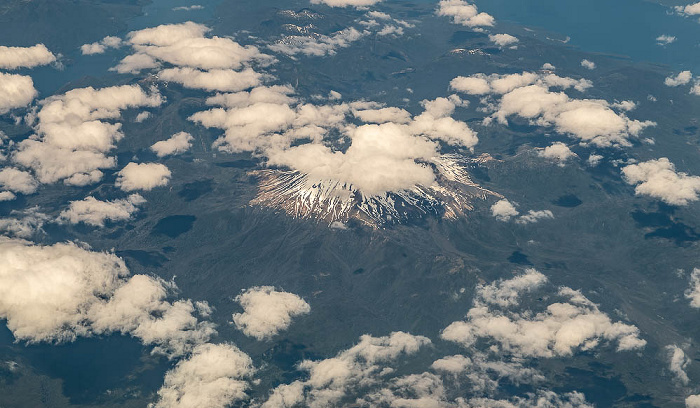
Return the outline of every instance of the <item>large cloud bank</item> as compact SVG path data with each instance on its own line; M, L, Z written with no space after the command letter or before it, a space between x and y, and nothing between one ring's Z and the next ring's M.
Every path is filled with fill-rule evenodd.
M590 350L603 343L612 342L617 343L617 351L635 350L644 347L646 342L638 337L639 331L635 326L613 321L594 304L579 292L567 287L560 287L557 294L561 301L550 304L541 312L530 311L520 312L511 309L519 303L519 299L526 294L541 289L547 282L546 277L532 268L515 278L477 287L477 293L473 308L468 311L466 320L452 323L440 334L443 339L461 344L467 347L472 346L477 340L482 339L493 344L492 350L523 357L543 357L568 356L579 350Z
M107 155L124 136L120 124L112 122L120 117L121 110L145 106L151 107L161 105L162 99L156 91L146 92L138 85L125 85L99 89L89 88L74 89L62 95L53 96L43 100L37 113L27 118L33 123L36 136L20 142L12 155L12 159L15 163L31 170L41 183L54 183L60 180L69 185L86 185L99 181L103 175L100 169L111 168L116 164L115 158Z
M494 111L484 122L488 124L494 120L507 126L510 116L523 119L534 125L553 128L558 132L569 136L584 144L594 145L599 147L616 146L629 146L631 138L638 136L644 128L655 125L653 122L630 119L626 115L622 105L617 106L599 99L579 99L570 97L564 90L572 88L581 93L593 85L590 81L583 79L578 80L549 73L524 72L520 74L498 75L477 74L467 77L457 77L451 81L451 88L456 91L471 95L487 96L482 101L486 103L485 109ZM553 91L552 88L558 88L562 91Z
M16 339L31 342L58 342L71 341L78 337L120 332L139 338L144 344L155 345L154 350L172 356L184 355L194 346L206 342L215 331L211 323L199 321L196 316L199 305L189 300L167 301L168 293L174 288L173 284L143 275L130 275L123 261L111 253L94 252L72 243L60 243L49 246L36 245L23 240L0 238L0 318L5 319L8 327Z

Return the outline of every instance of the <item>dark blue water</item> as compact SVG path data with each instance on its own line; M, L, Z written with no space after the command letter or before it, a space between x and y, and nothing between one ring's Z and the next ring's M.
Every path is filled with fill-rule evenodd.
M695 18L686 18L673 13L673 8L640 0L473 0L479 9L493 15L497 21L509 21L535 29L539 28L560 34L559 40L570 36L570 44L589 52L615 54L629 57L636 61L644 61L670 65L673 70L700 70L700 51L697 46L700 41L700 25ZM655 38L663 34L677 37L675 42L666 46L657 45Z

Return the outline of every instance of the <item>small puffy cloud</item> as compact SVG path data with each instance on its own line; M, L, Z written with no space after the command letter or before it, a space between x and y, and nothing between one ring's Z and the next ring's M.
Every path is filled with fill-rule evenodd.
M290 55L303 54L309 56L316 56L335 55L338 48L346 48L369 33L368 31L359 31L354 27L350 27L328 35L320 34L313 36L297 36L287 37L267 47L272 51Z
M387 336L377 337L362 335L359 343L352 347L339 353L334 357L318 361L304 360L298 365L301 370L308 372L308 378L304 380L297 380L289 384L282 384L274 389L261 408L273 408L298 406L321 407L336 406L347 396L373 383L384 373L392 373L391 363L418 352L420 348L431 343L428 338L403 332L394 332Z
M158 75L161 80L166 81L170 81L182 84L185 88L200 89L208 91L218 91L233 92L240 91L260 85L261 81L262 75L249 68L239 71L227 69L216 69L205 71L187 67L180 68L171 68L160 71Z
M569 356L578 350L591 350L603 343L616 342L618 351L634 350L644 347L646 342L638 337L640 331L635 326L613 321L580 292L567 287L560 287L556 295L561 301L549 304L541 311L527 310L519 312L514 311L513 307L519 305L522 297L527 294L537 295L538 291L542 290L547 282L546 278L537 271L531 269L513 279L498 281L489 285L479 285L472 309L468 311L466 320L454 322L444 329L441 336L444 340L452 341L469 347L481 339L493 344L489 352L500 354L507 353L517 357L534 357L549 358L559 356Z
M699 95L700 97L700 81L698 81L696 80L691 88L689 93L695 95Z
M137 115L134 120L136 123L140 123L151 117L151 113L147 111L143 111L138 114Z
M10 201L15 199L16 197L17 196L13 193L8 191L1 191L0 194L0 201Z
M178 362L176 366L166 373L163 386L158 390L158 399L152 408L225 408L247 397L245 392L249 386L246 380L254 371L251 358L236 347L230 344L203 344L194 348L191 355L187 358Z
M13 210L10 214L13 217L0 218L0 231L2 231L4 235L11 237L23 238L27 239L38 234L44 233L42 226L49 220L49 216L39 211L39 207L33 207L22 211Z
M577 155L571 151L569 147L563 143L559 142L556 142L551 145L538 152L538 155L541 157L559 162L559 166L563 166L568 159L572 157L576 157Z
M696 395L692 395L688 396L685 400L685 404L686 408L700 408L700 394Z
M675 8L678 13L688 16L691 16L700 15L700 2L696 2L698 3L695 3L683 6L676 6Z
M683 71L679 73L679 74L665 78L664 83L666 86L673 87L688 84L691 80L693 76L691 71Z
M697 201L700 190L700 177L696 176L692 176L682 172L677 172L673 163L670 162L668 158L661 158L656 160L652 160L636 164L632 164L622 168L622 173L626 182L631 185L636 185L635 192L638 195L645 195L659 199L671 205L686 205L692 201Z
M656 40L657 44L663 46L670 44L676 41L676 37L675 36L665 35L661 35L656 38Z
M114 167L115 159L106 155L124 135L121 131L121 123L112 123L119 118L122 110L146 106L151 107L160 105L162 101L160 94L154 91L147 93L137 84L96 89L90 87L74 89L62 95L52 96L40 102L40 108L34 116L28 117L33 122L36 137L28 138L17 144L16 150L11 154L12 161L19 165L32 170L36 178L42 183L47 184L63 180L66 185L85 185L99 181L102 177L101 169Z
M436 14L439 16L451 17L453 22L453 23L472 28L493 26L495 21L491 15L483 12L479 13L476 6L463 0L440 0Z
M686 298L690 299L690 306L694 308L700 308L700 268L694 268L691 274L690 283L690 287L685 293Z
M107 36L101 40L102 41L82 45L80 49L83 55L89 55L102 54L109 48L119 48L122 44L122 40L118 37L111 36Z
M211 323L201 322L195 317L196 307L190 300L180 300L172 303L165 300L170 290L175 289L174 284L142 275L131 276L123 261L112 253L94 252L71 243L59 243L49 246L35 245L24 240L0 238L0 319L5 319L8 327L16 339L31 342L55 342L72 341L79 336L121 333L136 337L146 344L155 346L153 351L163 353L172 357L185 354L195 346L206 342L215 332Z
M595 154L591 154L587 160L588 165L594 167L598 165L604 157L601 155Z
M496 34L494 35L489 35L489 40L495 44L502 48L504 47L517 48L516 44L519 42L518 38L508 34Z
M554 217L553 213L549 210L529 210L528 213L524 214L517 218L516 223L521 224L526 224L535 223L541 220L549 219L553 219Z
M245 312L233 314L233 320L237 328L247 335L261 340L272 337L289 327L293 318L310 312L310 306L300 297L294 294L274 290L274 286L252 287L245 291L235 299L242 307Z
M483 95L491 92L491 87L488 80L483 76L479 76L465 77L459 76L450 81L450 89L460 92L466 93L472 95Z
M115 185L125 191L144 190L149 191L154 188L164 186L168 184L171 177L171 171L165 165L158 163L137 163L131 162L116 174L118 175Z
M431 369L438 371L442 371L450 373L455 374L463 372L472 365L472 361L467 357L460 355L454 355L439 359L435 361L431 364Z
M91 196L79 201L72 201L67 209L61 212L59 216L60 221L73 224L84 223L92 226L103 227L106 221L119 221L129 219L132 215L138 211L138 206L146 202L144 198L138 194L133 194L125 199L119 199L111 201L104 201L98 200Z
M31 47L14 47L0 46L0 69L8 69L31 68L52 63L56 60L56 56L48 50L48 48L43 44L38 44Z
M157 142L151 146L151 150L159 157L164 157L170 155L174 155L183 153L189 150L192 145L192 141L194 138L188 132L180 132L175 134L166 140Z
M552 71L556 70L556 68L553 64L549 63L546 63L542 65L541 69L544 70L548 71Z
M30 194L34 193L37 189L38 183L30 173L11 167L4 167L0 172L0 185L3 190L8 190L15 193Z
M134 74L138 73L143 70L156 68L160 67L160 63L156 59L149 55L144 53L135 53L127 56L122 59L117 66L110 68L111 71L115 71L121 74L129 73Z
M311 0L311 4L323 4L327 5L331 7L364 7L371 6L378 3L383 0Z
M583 67L589 70L592 70L596 68L596 64L593 62L589 60L585 59L583 59L580 64Z
M172 8L173 11L185 11L200 10L204 9L204 6L200 5L192 5L190 6L181 6Z
M13 109L28 106L38 94L31 77L22 75L5 73L0 72L0 114L4 114Z
M506 199L502 199L491 206L491 213L497 220L502 221L507 221L519 214L515 206Z
M634 102L629 100L623 100L625 101L617 102L611 104L611 107L621 110L626 111L630 111L634 110L637 106L638 105Z
M533 268L529 268L523 273L511 279L498 281L492 283L487 285L479 285L477 288L477 296L481 301L491 305L506 307L514 306L519 304L519 298L524 294L540 288L548 282L546 276Z
M686 372L686 368L690 363L690 361L681 348L675 345L670 345L666 347L666 349L669 355L669 370L676 380L682 384L686 386L689 382L688 376Z

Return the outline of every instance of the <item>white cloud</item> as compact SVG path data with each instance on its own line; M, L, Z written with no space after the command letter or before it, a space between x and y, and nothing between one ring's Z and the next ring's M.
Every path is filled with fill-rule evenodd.
M349 47L353 42L357 41L370 32L366 31L360 31L353 27L350 27L328 35L319 34L314 36L296 36L286 37L268 47L273 51L283 53L289 55L303 54L309 56L314 56L335 55L337 49Z
M158 163L137 163L131 162L118 172L118 176L115 185L125 191L144 190L149 191L154 188L164 186L168 184L171 177L171 171L165 165Z
M227 69L214 69L207 71L201 71L197 69L186 67L180 68L171 68L160 71L158 75L161 80L166 81L170 81L182 84L185 88L202 89L209 91L221 91L232 92L241 91L261 84L262 75L249 68L239 71Z
M668 158L661 158L656 160L651 160L641 163L628 165L622 168L622 173L626 182L631 185L636 185L635 192L638 195L645 195L659 199L671 205L687 205L689 202L698 200L698 193L700 193L700 177L696 176L691 176L685 173L676 171L674 164L670 162Z
M251 358L236 347L229 344L203 344L194 348L191 355L187 358L178 362L174 368L166 373L164 384L158 392L158 401L151 406L154 408L226 408L235 402L247 398L245 392L249 386L246 380L254 371Z
M16 199L16 195L14 193L7 191L1 191L0 194L0 201L11 201L15 199Z
M273 337L290 326L293 318L310 313L310 306L300 297L291 293L276 291L272 286L264 286L260 287L254 287L246 290L234 299L243 307L244 313L233 313L233 320L237 328L247 335L261 340Z
M591 154L587 160L588 165L594 167L598 165L604 157L601 155L595 154Z
M694 268L691 274L690 283L690 287L685 293L686 298L690 299L690 306L696 308L700 308L700 268Z
M228 106L229 109L217 108L193 114L190 119L205 126L225 129L225 136L216 143L220 149L228 151L261 151L266 155L271 165L286 166L306 174L313 181L334 180L370 196L413 187L417 185L430 186L435 179L432 168L417 161L431 161L438 155L439 145L436 141L442 141L448 144L470 148L478 142L476 134L464 123L450 117L455 108L463 103L456 97L423 101L424 112L411 119L406 111L395 108L379 108L374 104L362 103L319 106L308 104L289 105L295 101L288 96L292 89L282 87L272 88L256 88L249 92L217 96L209 99L207 103ZM337 151L321 141L330 129L337 129L352 142L345 152ZM349 126L346 116L352 112L363 120L387 123ZM292 140L310 138L312 142L292 147Z
M88 55L103 54L109 48L119 48L122 44L120 37L108 36L100 40L102 41L82 45L80 48L83 55Z
M30 194L34 193L37 189L38 183L30 173L11 167L4 167L0 172L0 184L1 188L15 193Z
M491 213L497 220L502 221L507 221L519 214L515 206L506 199L502 199L497 202L491 206Z
M669 370L672 374L681 384L686 385L690 382L687 374L685 370L690 363L690 359L688 359L682 349L675 345L670 345L666 347L666 349L669 355Z
M151 117L151 113L147 111L143 111L138 114L137 115L134 120L137 123L141 123L147 119Z
M134 74L138 73L143 70L156 68L160 67L160 63L153 57L144 53L137 52L137 53L124 57L117 66L109 69L111 70L123 74L129 73Z
M450 81L450 88L456 91L466 93L472 95L482 95L491 93L491 87L488 80L483 76L479 76L465 77L459 76Z
M38 44L31 47L14 47L0 46L0 69L8 69L31 68L38 66L50 64L56 60L56 56L48 50L44 44Z
M676 11L687 16L691 16L700 15L700 2L696 3L695 3L683 6L677 6L675 7Z
M675 76L670 76L664 79L664 84L670 87L674 87L687 84L691 81L692 77L691 71L683 71Z
M146 106L159 106L162 102L160 95L154 91L149 94L140 87L135 85L120 86L95 89L90 87L71 90L63 95L52 96L40 102L41 106L36 115L26 117L33 123L37 137L29 138L19 143L11 156L15 163L32 170L39 181L46 184L63 180L66 185L85 185L99 181L103 177L100 169L114 167L115 159L106 155L123 136L120 123L111 123L120 117L120 112L125 109Z
M270 57L261 53L256 46L243 46L230 39L216 36L207 38L205 34L210 30L206 26L190 22L178 24L162 25L129 33L127 40L138 54L145 55L157 60L177 66L195 68L204 70L217 69L240 69L253 62L267 62L272 61ZM127 64L121 64L116 68L128 71Z
M689 93L695 95L700 95L700 81L696 80L691 88Z
M123 261L111 253L93 252L72 243L59 243L49 246L39 246L23 240L0 238L0 318L5 320L16 339L31 342L54 342L73 341L76 337L119 332L137 337L145 344L155 345L154 351L173 356L183 355L196 345L206 342L215 331L211 323L197 321L195 307L190 300L182 300L172 303L164 300L170 290L175 289L174 284L142 275L131 276Z
M525 293L533 291L540 288L548 282L547 277L533 268L529 268L522 274L510 279L493 282L487 285L479 285L476 289L476 295L481 302L502 307L508 307L518 305L520 296Z
M0 218L0 230L7 236L22 238L29 238L36 235L45 233L42 228L45 222L49 220L49 217L45 214L39 211L39 207L33 207L20 211L14 210L10 213L15 218Z
M686 408L700 408L700 394L696 395L691 395L686 398L685 403Z
M516 223L520 224L524 224L535 223L541 220L546 219L553 219L554 217L553 213L549 210L529 210L528 213L524 214L517 218Z
M675 36L667 35L664 34L657 37L656 40L657 44L663 46L670 44L676 41L676 37Z
M494 18L490 15L483 12L479 13L476 6L461 0L440 0L436 14L439 16L444 16L452 18L453 23L473 28L478 27L489 27L494 25Z
M13 109L28 106L38 94L34 86L33 80L28 76L5 73L0 72L0 114L4 114Z
M583 59L580 64L583 67L589 70L592 70L596 68L596 64L593 62L589 60L585 59Z
M180 132L175 134L166 140L157 142L151 146L151 150L155 152L158 157L164 157L170 155L174 155L183 153L189 150L192 145L192 141L194 138L188 132Z
M375 384L381 377L394 371L388 365L394 361L408 355L415 354L421 347L430 344L430 340L422 336L416 336L402 332L395 332L383 337L361 336L359 343L351 348L341 352L334 357L318 361L304 360L299 365L300 369L309 373L308 378L281 385L274 389L262 408L269 408L290 407L300 405L316 408L334 406L349 394L359 389Z
M204 6L200 5L192 5L190 6L181 6L172 8L173 11L185 11L200 10L204 9Z
M349 7L347 6L356 7L365 7L373 5L378 3L383 0L311 0L311 4L325 4L331 7Z
M522 74L494 75L475 74L469 77L457 77L450 83L453 89L470 94L488 95L480 101L485 105L484 110L495 112L483 122L488 125L494 120L507 125L509 116L517 116L527 120L533 125L544 126L554 126L557 131L580 140L584 144L593 144L597 146L630 146L629 138L637 136L645 128L656 124L652 122L629 119L624 113L617 113L612 109L626 110L630 105L613 104L600 100L571 98L565 92L554 92L549 88L574 89L582 92L593 85L590 81L583 79L577 80L548 73L535 73L523 72Z
M467 357L460 355L454 355L439 359L435 361L431 364L431 369L438 371L442 371L454 374L461 373L463 372L472 365L472 361Z
M100 201L91 196L79 201L72 201L67 209L61 212L58 219L72 224L84 223L92 226L103 227L106 221L118 221L130 219L132 215L138 211L138 206L146 202L144 198L137 194L133 194L125 199L119 199L111 201Z
M504 47L508 47L512 49L517 48L516 44L519 42L518 38L508 34L496 34L494 35L489 35L489 40L495 44L502 48Z
M639 349L647 343L638 337L639 331L635 326L613 321L580 292L567 287L560 287L557 294L563 301L550 304L542 311L529 310L518 312L512 310L512 306L518 305L523 294L541 290L547 279L533 269L511 280L499 281L487 286L481 285L477 287L477 295L465 321L452 322L441 334L442 339L459 343L466 347L472 346L477 340L482 339L492 343L491 353L506 353L518 357L543 357L568 356L579 350L590 350L605 342L617 342L619 351Z
M570 150L570 148L563 143L559 142L556 142L551 145L538 152L538 155L547 159L558 161L560 166L563 166L568 159L578 156Z

